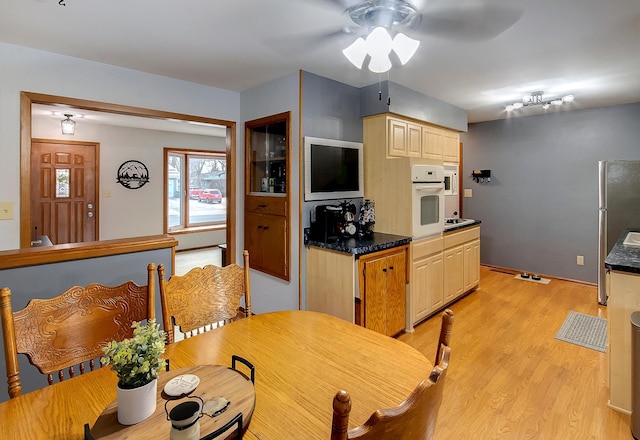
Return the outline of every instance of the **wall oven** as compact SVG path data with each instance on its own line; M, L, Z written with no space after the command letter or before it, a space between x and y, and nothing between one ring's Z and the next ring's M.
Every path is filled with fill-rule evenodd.
M426 237L442 233L444 229L444 169L442 166L430 165L413 165L411 168L412 182L412 234L414 239Z

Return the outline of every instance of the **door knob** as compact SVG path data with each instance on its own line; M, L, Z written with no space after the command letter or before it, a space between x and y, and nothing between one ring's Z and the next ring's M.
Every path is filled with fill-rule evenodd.
M93 211L92 213L91 211L87 213L88 217L90 217L90 218L94 216Z

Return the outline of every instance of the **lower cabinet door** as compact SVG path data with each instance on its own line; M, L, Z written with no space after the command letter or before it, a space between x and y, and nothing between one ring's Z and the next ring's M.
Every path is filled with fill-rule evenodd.
M404 251L403 253L390 256L386 258L387 264L387 325L386 334L391 337L404 329L406 324L406 259Z
M443 288L444 286L443 275L444 271L443 262L443 253L440 252L420 259L413 262L413 275L411 282L413 292L412 296L414 303L415 316L413 318L414 323L426 317L432 311L441 306L444 302Z
M365 296L364 300L365 314L365 327L380 333L386 334L386 314L387 303L386 299L387 293L387 273L387 264L386 257L364 262L365 278Z
M465 290L464 287L464 246L458 246L444 251L444 302L448 302L463 294Z
M474 240L464 245L464 291L468 291L479 284L480 276L480 240Z
M245 218L245 247L249 252L251 268L270 274L283 279L289 280L289 272L287 250L287 226L286 217L276 215L260 214L253 213Z

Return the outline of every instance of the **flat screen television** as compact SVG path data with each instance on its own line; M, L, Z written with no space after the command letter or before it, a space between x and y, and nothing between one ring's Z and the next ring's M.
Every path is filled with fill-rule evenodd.
M355 142L325 139L305 136L304 141L304 155L305 201L356 198L364 196L363 158L363 144Z

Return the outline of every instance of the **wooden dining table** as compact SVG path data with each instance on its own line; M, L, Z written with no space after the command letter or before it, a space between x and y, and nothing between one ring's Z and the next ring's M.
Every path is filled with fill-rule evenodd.
M231 365L232 355L239 355L255 366L255 409L243 438L261 440L330 439L333 397L338 390L345 389L351 394L353 404L350 417L350 428L364 423L376 409L398 406L431 370L433 365L425 356L405 343L329 315L307 311L281 311L255 315L167 346L165 356L170 362L171 370L198 365ZM2 437L20 439L83 439L83 424L94 425L101 414L116 398L116 374L106 367L26 394L0 404L0 420ZM166 439L169 435L170 423L166 422Z

